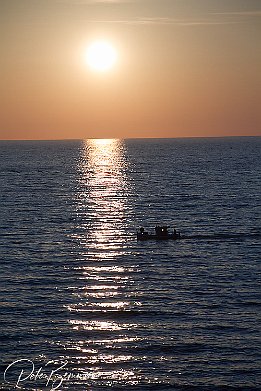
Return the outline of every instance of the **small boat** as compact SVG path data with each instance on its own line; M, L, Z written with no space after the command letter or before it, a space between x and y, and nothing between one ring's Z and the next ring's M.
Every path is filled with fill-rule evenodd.
M166 240L170 239L174 240L181 239L181 237L180 233L175 230L177 229L174 229L172 233L168 231L169 226L156 226L155 229L155 233L150 233L144 230L142 226L137 232L137 239L138 241L155 240Z

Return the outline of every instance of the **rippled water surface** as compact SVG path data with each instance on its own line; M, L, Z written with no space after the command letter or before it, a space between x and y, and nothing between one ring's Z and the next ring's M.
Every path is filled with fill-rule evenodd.
M1 332L0 336L1 368L0 389L13 390L16 384L26 390L166 390L261 390L260 298L260 194L261 138L226 138L220 139L88 140L84 141L0 142L0 270ZM157 223L175 226L182 234L182 240L136 242L136 228L142 225L152 230Z

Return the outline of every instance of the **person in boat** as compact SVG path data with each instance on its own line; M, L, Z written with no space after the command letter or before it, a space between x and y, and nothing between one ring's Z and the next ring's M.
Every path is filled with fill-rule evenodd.
M148 232L145 231L143 227L141 227L139 231L139 236L143 237L147 237L148 236Z
M179 231L178 233L174 227L173 233L175 238L180 238L181 236Z
M168 227L167 226L163 226L162 229L162 236L166 237L167 235L168 237Z
M168 227L166 226L156 226L155 228L155 232L157 237L167 237L168 235Z

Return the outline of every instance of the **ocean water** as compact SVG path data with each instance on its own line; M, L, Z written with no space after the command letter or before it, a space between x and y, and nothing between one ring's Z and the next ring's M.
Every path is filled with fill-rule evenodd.
M0 390L13 390L19 387L24 390L179 390L207 391L230 390L261 390L260 293L260 205L261 137L245 137L240 138L186 139L35 141L0 141L0 351L1 355ZM136 242L136 228L143 226L152 231L156 224L167 224L181 232L182 240Z

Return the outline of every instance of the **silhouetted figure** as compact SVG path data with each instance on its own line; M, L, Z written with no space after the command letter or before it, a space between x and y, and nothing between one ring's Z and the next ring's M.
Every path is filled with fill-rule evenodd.
M141 227L138 233L138 237L141 239L146 239L148 236L148 232L145 231L143 227Z
M167 226L163 226L162 229L162 235L163 237L167 237L168 235L168 227Z
M166 226L156 226L155 228L156 236L160 238L166 238L168 235L168 227Z

